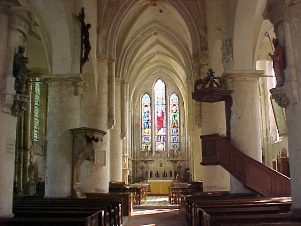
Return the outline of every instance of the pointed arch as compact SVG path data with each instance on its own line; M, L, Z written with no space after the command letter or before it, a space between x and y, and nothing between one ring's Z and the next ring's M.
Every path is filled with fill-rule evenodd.
M141 136L142 134L141 141L142 139L141 146L142 150L148 151L151 150L152 146L152 122L151 124L152 117L151 112L152 114L151 98L149 94L148 93L144 93L141 97Z
M174 92L170 95L169 100L169 120L170 126L169 124L170 130L169 129L170 136L170 150L177 151L180 149L180 116L179 99L178 95Z
M154 87L154 94L155 102L154 106L155 124L155 151L165 151L166 149L167 133L167 127L166 123L167 119L166 110L166 86L165 82L161 79L159 79L155 82Z

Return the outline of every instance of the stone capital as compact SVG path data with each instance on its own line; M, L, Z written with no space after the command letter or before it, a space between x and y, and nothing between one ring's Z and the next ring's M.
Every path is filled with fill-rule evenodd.
M98 58L97 58L99 63L108 63L110 61L110 57L106 55L102 55L104 54L100 55L99 54Z
M233 71L225 71L222 76L223 80L247 81L256 81L261 77L263 76L264 72L263 70L237 70Z
M83 80L82 74L58 74L54 75L45 75L41 76L41 80L47 83L49 88L51 87L64 86L74 87L74 94L77 95L82 95L85 85L84 78Z
M123 84L123 79L119 78L115 78L115 81L116 85L121 86L122 82Z

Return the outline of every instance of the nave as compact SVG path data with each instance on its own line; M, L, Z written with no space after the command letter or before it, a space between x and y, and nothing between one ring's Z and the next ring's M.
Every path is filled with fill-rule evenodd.
M187 225L185 221L184 216L179 211L179 206L169 204L168 200L168 196L147 196L146 202L139 206L135 206L132 216L127 219L124 226L167 226L171 225L176 226L185 226Z

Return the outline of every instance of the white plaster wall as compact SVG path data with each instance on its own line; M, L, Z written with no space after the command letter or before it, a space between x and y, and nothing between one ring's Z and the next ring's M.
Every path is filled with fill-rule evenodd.
M202 159L201 150L202 152L201 146L201 142L200 137L201 131L202 130L198 129L191 132L191 141L190 143L192 151L191 162L192 165L190 166L192 170L192 179L195 181L203 181L204 175L204 167L200 164Z
M221 38L226 38L231 30L230 19L229 20L231 11L227 11L229 6L225 7L224 2L213 0L215 1L207 1L207 13L208 35L209 59L209 65L215 72L215 76L221 76L224 71L224 67L222 63L221 42ZM202 157L201 146L201 140L196 135L194 143L196 143L200 146L194 150L194 156L196 157L194 161L195 175L198 180L202 179L204 184L204 191L221 190L230 190L230 176L228 172L220 166L204 166L200 165ZM214 134L214 133L225 134L226 132L225 111L224 102L220 102L218 103L201 103L201 135Z
M49 37L51 49L49 49L51 58L51 63L50 67L53 74L67 74L72 72L72 52L71 43L69 18L66 17L72 17L72 14L66 15L66 9L63 1L57 0L29 0L35 9L38 13L44 24Z
M256 26L256 11L259 0L251 0L253 1L245 0L238 0L236 11L234 32L233 41L234 66L234 69L239 69L243 70L254 69L255 65L254 57L255 51L254 52L255 40L257 39Z
M224 102L218 102L216 103L202 103L202 127L201 125L202 131L202 135L214 134L216 133L221 134L225 134L226 132L225 111ZM203 166L203 175L204 191L221 190L230 190L230 177L228 172L220 166Z
M48 119L47 142L47 155L45 193L45 197L67 197L71 195L72 155L72 142L70 129L79 127L79 97L74 94L74 87L69 84L61 85L57 84L49 88L48 105Z
M96 163L97 162L84 161L84 162L81 167L81 175L80 179L81 183L81 191L84 192L99 192L104 193L108 192L109 188L110 170L109 172L110 166L110 156L109 147L110 149L109 142L110 134L109 132L106 136L105 134L103 141L101 142L96 143L95 147L95 151L100 153L98 153L101 157L105 157L100 159L100 162Z
M17 118L9 114L3 113L1 110L0 115L0 173L1 182L0 191L0 217L10 217L13 215L12 211L13 193L13 189L15 166L15 152L16 132L16 128Z

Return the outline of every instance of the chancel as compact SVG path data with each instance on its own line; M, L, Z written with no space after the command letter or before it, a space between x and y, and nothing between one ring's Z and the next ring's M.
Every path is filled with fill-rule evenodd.
M301 116L301 95L299 90L301 69L301 0L89 0L78 1L0 0L0 190L0 225L128 225L155 225L164 218L166 225L232 225L275 223L279 225L292 224L301 220L301 174L299 169L301 161ZM140 217L144 210L150 211L155 208L164 209L148 216Z

